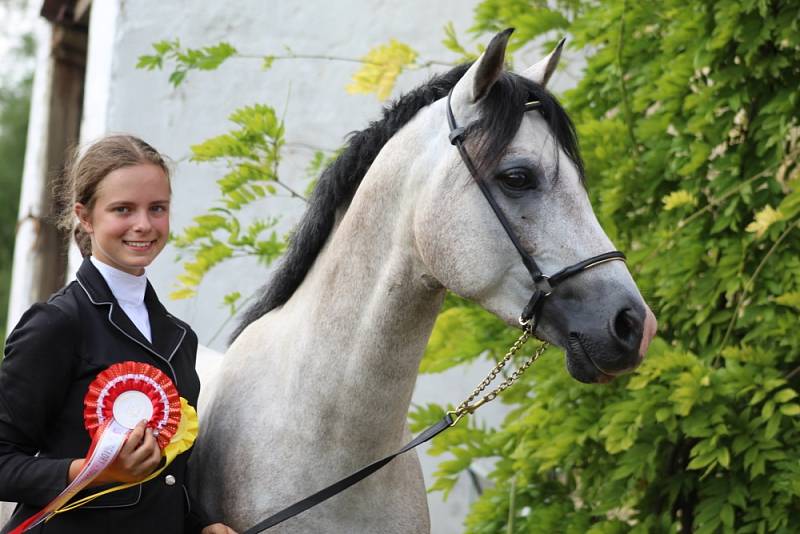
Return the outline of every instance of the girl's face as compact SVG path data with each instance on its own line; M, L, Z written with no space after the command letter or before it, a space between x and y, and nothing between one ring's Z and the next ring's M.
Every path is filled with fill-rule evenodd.
M165 246L169 233L169 210L171 193L168 178L160 167L152 164L142 164L115 170L110 173L97 185L94 207L90 210L80 202L75 205L75 211L83 228L91 237L92 255L100 261L130 274L138 276L144 273L144 268L150 264Z

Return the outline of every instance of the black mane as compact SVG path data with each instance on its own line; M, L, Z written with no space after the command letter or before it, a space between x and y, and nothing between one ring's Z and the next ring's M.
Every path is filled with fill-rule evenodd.
M251 323L289 299L305 277L334 227L338 210L347 208L360 183L385 143L421 109L444 97L464 74L470 65L466 63L434 77L425 84L404 95L384 109L382 119L371 123L366 129L350 134L347 146L338 157L322 174L309 200L307 209L294 231L286 252L257 302L245 311L242 320L231 337L231 342ZM525 109L525 103L534 100L541 101L540 112L547 122L556 140L556 146L564 150L583 178L583 165L579 152L574 125L556 99L544 87L514 74L504 72L481 103L481 119L469 126L467 138L471 155L482 176L488 176L497 164L519 128Z

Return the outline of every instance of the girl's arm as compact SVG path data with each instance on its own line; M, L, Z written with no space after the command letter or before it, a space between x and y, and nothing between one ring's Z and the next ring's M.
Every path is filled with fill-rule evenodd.
M35 304L24 315L6 341L5 356L0 367L0 500L43 506L62 491L66 486L72 459L54 459L35 456L47 439L50 424L61 411L72 379L76 363L75 338L77 329L62 311L50 304Z

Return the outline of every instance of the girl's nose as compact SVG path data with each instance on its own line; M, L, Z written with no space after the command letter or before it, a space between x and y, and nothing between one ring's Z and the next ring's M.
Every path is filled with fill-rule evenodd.
M133 230L139 232L145 232L149 231L152 226L150 219L149 214L145 212L146 213L138 213L134 221Z

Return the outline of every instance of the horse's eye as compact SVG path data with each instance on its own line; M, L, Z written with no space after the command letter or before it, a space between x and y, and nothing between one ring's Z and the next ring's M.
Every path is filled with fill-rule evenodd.
M530 169L522 168L511 168L500 173L497 178L506 190L513 193L536 189L538 184L536 177Z

